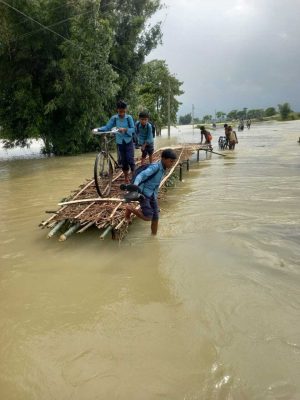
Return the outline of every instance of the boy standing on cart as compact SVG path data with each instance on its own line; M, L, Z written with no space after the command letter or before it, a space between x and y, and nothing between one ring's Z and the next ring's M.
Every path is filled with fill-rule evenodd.
M147 155L149 156L149 163L151 164L153 160L152 156L154 152L154 142L152 130L152 126L149 122L149 114L145 111L141 111L139 114L139 120L136 125L135 130L136 128L136 134L139 146L141 146L142 156L141 161L141 165L144 165Z
M134 151L133 136L135 129L134 122L132 116L126 113L127 109L127 104L121 100L117 102L117 114L111 117L106 125L96 129L93 131L102 132L110 131L114 128L117 128L116 135L115 135L119 159L120 159L125 180L125 183L129 183L129 168L133 176L134 170L135 170Z

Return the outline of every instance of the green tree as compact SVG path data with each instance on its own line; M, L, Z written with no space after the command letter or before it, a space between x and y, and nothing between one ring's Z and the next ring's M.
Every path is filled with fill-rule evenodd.
M265 108L264 115L266 117L270 117L276 114L276 109L274 107L270 107L266 109Z
M224 120L226 116L226 113L225 113L221 111L217 111L216 114L216 118L219 120Z
M238 114L237 116L238 110L233 110L228 113L227 114L227 119L231 120L235 120L238 119Z
M72 154L90 150L93 146L93 142L88 130L100 122L96 120L99 115L106 116L105 111L108 107L110 99L114 98L118 89L117 80L118 76L109 63L109 56L113 40L113 33L107 20L95 18L95 14L91 15L87 24L85 14L73 19L70 29L70 35L72 42L64 41L60 47L62 56L58 64L61 74L55 78L55 96L45 106L45 115L47 115L47 124L44 128L42 137L48 137L46 143L52 143L46 150L55 154Z
M180 116L179 119L179 124L182 125L186 125L191 124L192 120L192 114L190 113L183 116Z
M45 145L45 152L59 154L72 154L89 150L94 144L89 132L99 118L104 121L114 106L116 97L125 94L130 97L132 83L146 56L160 39L160 26L146 27L146 22L160 6L160 0L121 0L97 2L93 0L79 0L71 2L67 0L13 0L13 9L0 2L0 117L1 135L7 146L22 145L29 143L31 138L43 138ZM44 25L47 29L18 13L15 8Z
M251 119L255 119L262 120L264 115L264 110L262 109L249 109L247 113L247 117Z
M170 95L170 116L171 124L176 124L177 118L176 117L180 103L175 97L184 93L180 88L183 84L176 77L171 74L165 60L153 60L143 65L136 81L136 100L137 98L136 110L146 109L150 112L151 120L153 120L156 126L158 135L160 134L161 128L168 124L168 100Z
M211 122L212 118L212 115L206 115L204 116L203 117L203 121L206 123Z
M238 110L240 111L237 111L236 115L238 120L239 118L240 120L245 118L245 114L243 110Z
M159 0L116 0L113 2L110 0L105 0L100 3L101 12L109 14L106 16L110 20L114 35L114 42L110 54L109 60L113 65L119 76L118 80L119 88L117 95L118 98L125 98L132 101L133 97L135 83L135 79L145 60L145 58L161 41L162 34L160 29L161 23L159 22L152 26L147 21L162 7ZM114 7L111 6L114 2Z
M279 104L278 105L279 112L281 116L281 119L284 120L288 119L289 114L293 112L291 108L289 103L285 102L287 103Z
M0 4L0 94L0 113L1 137L5 139L6 146L21 145L25 146L30 138L38 138L41 129L43 110L43 98L41 93L39 81L41 78L39 73L46 68L48 58L46 49L41 46L43 33L35 36L35 40L26 41L26 36L28 32L37 28L35 24L25 18L4 4ZM13 5L34 18L40 17L37 11L38 2L20 1L15 1ZM52 42L49 43L50 53L52 50ZM37 57L39 61L37 66Z

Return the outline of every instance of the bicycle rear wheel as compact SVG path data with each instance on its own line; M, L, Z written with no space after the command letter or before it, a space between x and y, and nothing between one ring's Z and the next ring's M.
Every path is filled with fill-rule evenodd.
M112 182L113 173L113 169L112 164L109 158L107 153L102 152L97 155L95 160L94 171L94 177L96 189L100 197L107 197L110 193Z

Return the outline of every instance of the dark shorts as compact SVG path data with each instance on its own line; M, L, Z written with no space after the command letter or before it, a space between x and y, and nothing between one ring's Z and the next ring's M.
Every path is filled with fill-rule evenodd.
M158 220L159 218L159 212L157 199L153 196L150 198L145 197L143 200L140 200L140 205L142 212L145 217L150 219L153 221Z
M143 149L142 152L142 158L146 158L147 155L151 156L154 152L154 144L147 144L144 151Z

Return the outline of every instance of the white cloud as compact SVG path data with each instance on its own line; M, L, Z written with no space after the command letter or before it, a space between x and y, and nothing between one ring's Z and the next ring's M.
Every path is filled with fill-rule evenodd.
M227 10L227 14L234 17L247 17L255 16L257 12L257 8L255 6L255 2L251 2L250 0L237 0L233 7Z

